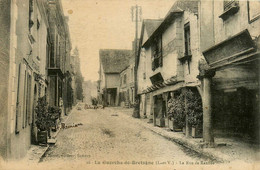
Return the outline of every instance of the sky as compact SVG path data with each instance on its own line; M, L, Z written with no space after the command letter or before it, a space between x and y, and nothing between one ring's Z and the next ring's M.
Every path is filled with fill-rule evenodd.
M173 4L175 0L62 0L62 3L64 14L69 17L69 26L72 45L73 49L77 47L79 51L81 66L81 71L85 81L90 80L94 81L98 80L99 60L99 49L132 49L132 42L135 37L135 24L132 20L131 7L137 5L142 7L142 19L153 19L164 18L169 9ZM139 22L139 30L141 27L141 22ZM138 32L138 36L140 36L140 29Z

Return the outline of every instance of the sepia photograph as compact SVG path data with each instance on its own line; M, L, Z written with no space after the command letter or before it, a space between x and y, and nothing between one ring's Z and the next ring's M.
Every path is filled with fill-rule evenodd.
M101 169L118 170L161 170L260 170L260 164L260 46L260 0L0 0L0 170L62 170Z

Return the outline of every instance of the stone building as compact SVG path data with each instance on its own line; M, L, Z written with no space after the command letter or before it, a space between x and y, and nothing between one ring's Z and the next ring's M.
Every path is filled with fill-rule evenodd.
M23 157L33 141L35 126L34 106L36 106L37 98L44 95L46 87L47 88L45 67L46 63L47 30L48 26L47 17L43 11L46 10L46 2L40 2L32 0L24 1L13 0L11 1L1 1L0 5L1 9L0 15L1 19L1 30L0 37L2 46L1 47L1 85L1 122L1 128L0 155L5 159L18 159Z
M259 124L260 120L259 105L259 61L260 9L260 1L202 1L199 12L200 22L200 47L206 61L202 62L200 66L200 77L203 83L202 88L204 100L204 115L204 137L206 142L210 143L214 143L214 137L235 137L248 142L259 143Z
M197 76L199 72L198 67L198 61L202 56L199 50L199 46L198 42L199 38L198 15L198 1L177 1L171 8L165 18L161 20L143 20L138 59L138 69L137 73L138 77L138 93L141 97L140 100L140 106L141 116L150 116L150 119L153 119L154 125L161 126L168 126L167 103L170 98L179 95L183 90L192 89L198 93L197 89L200 85L200 82ZM186 131L190 131L188 127Z
M108 49L104 49L99 51L100 61L99 79L98 84L98 97L99 103L104 105L105 106L117 106L121 103L119 103L120 81L120 73L124 70L129 66L129 60L133 57L132 50L124 50Z
M119 97L119 102L120 106L125 107L129 107L133 106L135 97L135 86L134 81L135 83L134 76L134 58L131 58L131 59L128 65L125 69L120 72L120 80Z
M0 4L0 21L1 25L0 32L1 50L0 57L1 83L0 88L1 98L0 107L2 110L0 114L0 137L0 156L6 160L19 159L25 156L31 144L34 144L37 138L37 129L35 123L37 118L35 114L34 109L37 104L38 97L41 97L49 93L49 101L55 103L56 98L52 98L52 95L56 95L56 91L52 92L50 86L53 86L51 73L59 72L55 66L58 62L54 58L54 36L52 32L55 23L52 19L51 11L55 10L61 16L63 16L61 8L58 10L52 8L60 5L60 1L36 0L3 0ZM69 59L69 39L67 39L67 47L68 51L67 56ZM60 23L65 23L64 18L60 17ZM65 60L61 59L60 65L64 65ZM65 28L61 33L68 35ZM59 49L65 49L64 45Z
M70 52L71 48L70 37L67 23L67 19L65 18L60 0L52 0L48 2L48 8L47 12L49 25L49 31L48 40L49 44L48 49L49 52L48 57L47 69L48 73L48 91L47 95L48 103L53 106L60 106L60 100L63 99L65 112L67 112L67 107L72 105L67 103L68 97L71 98L71 71L69 63L70 63ZM69 92L70 94L66 94Z
M144 48L139 48L138 58L137 63L137 85L138 83L137 90L138 88L137 93L140 97L140 115L146 117L147 114L151 116L151 96L150 98L151 93L145 93L145 89L146 90L148 86L152 86L148 76L152 74L152 71L150 67L151 61L150 59L146 57L145 50ZM141 45L143 41L147 40L148 37L150 37L157 27L162 23L162 19L145 19L142 24L140 45Z
M176 1L166 16L163 20L143 20L138 59L138 94L141 98L140 105L140 111L143 116L150 115L155 125L160 126L167 126L167 101L180 93L191 90L201 95L203 109L203 140L205 145L214 146L214 137L234 137L247 142L259 144L259 117L259 42L260 10L258 1ZM187 120L186 118L186 135L189 136L190 132Z

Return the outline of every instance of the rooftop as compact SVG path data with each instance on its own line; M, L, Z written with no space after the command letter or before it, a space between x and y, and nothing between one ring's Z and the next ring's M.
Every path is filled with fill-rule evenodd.
M101 63L105 74L106 73L119 73L123 70L128 66L131 59L132 58L134 57L133 52L132 50L111 49L110 49L102 49L99 51L100 61Z

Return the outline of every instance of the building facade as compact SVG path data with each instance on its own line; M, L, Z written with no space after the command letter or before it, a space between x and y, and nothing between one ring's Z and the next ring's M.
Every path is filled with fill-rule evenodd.
M198 61L202 56L199 51L198 37L198 19L197 15L198 11L198 1L177 1L172 7L166 16L163 20L144 20L143 24L139 54L138 71L138 92L141 97L140 104L141 116L152 115L151 119L153 119L154 124L160 126L167 126L168 122L167 107L168 100L174 95L171 94L179 95L180 91L184 91L188 88L192 88L196 91L196 87L200 85L200 81L196 77L199 72L197 68Z
M214 143L214 137L224 136L233 137L237 137L241 140L248 141L259 144L259 124L260 120L259 107L259 47L260 5L259 1L220 1L206 2L202 1L199 12L201 33L200 34L200 42L201 50L206 60L200 64L200 77L203 83L204 106L210 109L204 109L204 135L208 143ZM204 10L207 6L207 11Z
M1 96L3 96L1 106L1 110L3 107L1 122L2 127L1 130L1 157L4 159L18 159L24 157L32 142L33 142L34 126L34 106L36 106L37 97L43 96L45 92L44 90L47 86L45 74L46 56L46 41L48 24L46 16L43 11L46 10L46 3L31 0L29 1L19 1L13 0L11 1L1 2L1 24L6 26L1 28L1 39L6 41L2 43L7 47L1 49L1 59L6 63L1 66L3 76L1 76L3 84L1 87Z
M70 66L67 64L70 63L70 52L71 48L70 37L68 29L67 20L63 14L62 5L59 0L53 0L48 2L48 8L47 12L49 25L49 31L48 40L49 44L48 48L49 48L47 71L48 77L48 83L49 81L47 97L49 105L54 106L60 106L61 100L63 100L64 114L67 112L69 104L67 103L68 99L72 94L67 94L71 88L70 84L71 78L71 73Z
M120 73L120 80L119 97L119 102L120 106L125 107L132 107L134 103L135 99L135 88L134 81L135 83L134 76L134 63L133 61L129 63L129 66Z
M53 62L50 57L55 53L52 45L54 44L53 36L51 36L51 31L55 23L51 21L53 16L50 14L53 10L51 6L60 4L60 1L51 1L45 0L41 1L33 0L10 0L6 1L1 1L0 6L1 10L0 14L1 20L0 19L1 25L0 38L2 43L0 61L1 59L1 85L0 89L2 98L1 99L1 128L0 133L1 137L0 144L0 157L6 160L19 159L25 156L29 147L37 141L37 129L35 122L37 118L34 111L38 98L47 94L54 95L49 87L53 84L50 72L51 62ZM56 100L53 98L49 97L49 101L52 102ZM68 34L65 29L61 32ZM63 13L60 9L57 13ZM66 60L62 60L63 65ZM69 53L67 55L69 59Z
M99 103L104 105L105 106L119 106L120 79L120 73L125 70L129 66L129 62L131 58L133 58L132 50L123 50L109 49L99 50L100 62L99 78L98 85L98 97Z
M259 38L260 14L259 1L176 1L166 16L163 20L144 20L143 22L139 48L137 66L138 94L140 97L140 114L145 117L148 116L156 126L169 126L168 103L171 99L177 99L180 94L184 94L188 91L191 91L199 96L202 103L203 116L201 128L204 144L210 146L214 146L214 137L237 137L251 143L259 143L259 51ZM184 98L185 127L186 136L190 135L191 131L187 113L187 96L185 95Z

